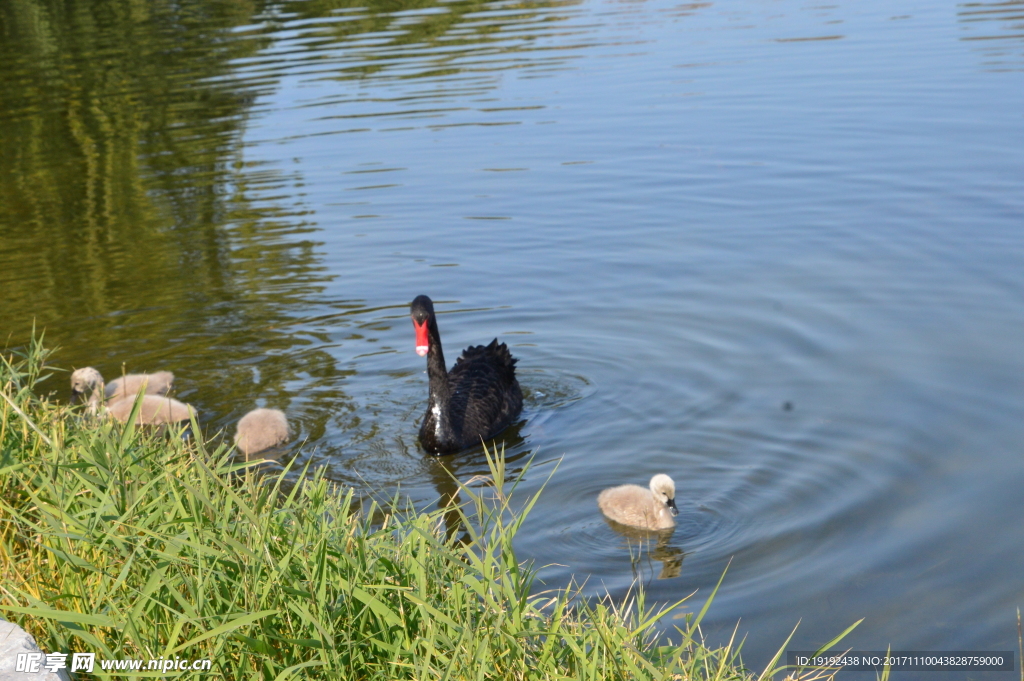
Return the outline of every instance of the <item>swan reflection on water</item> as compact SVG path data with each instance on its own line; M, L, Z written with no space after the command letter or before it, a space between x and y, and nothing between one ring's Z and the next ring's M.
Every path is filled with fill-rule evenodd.
M624 539L624 547L629 553L634 579L639 579L648 571L653 574L653 559L662 563L657 579L670 579L680 577L682 570L682 565L686 554L681 547L670 542L677 528L673 527L657 530L645 530L622 524L605 517L605 522Z
M469 540L459 508L463 501L460 495L461 488L475 486L482 482L494 486L485 457L480 455L484 450L479 446L454 456L429 457L423 460L437 494L437 508L443 511L446 538L450 540L459 532L458 541L465 543ZM501 441L488 442L487 451L500 454L504 460L506 481L514 480L523 472L531 458L529 449L524 446L526 438L520 431L527 422L523 419L512 425L503 432ZM497 489L496 494L503 494Z

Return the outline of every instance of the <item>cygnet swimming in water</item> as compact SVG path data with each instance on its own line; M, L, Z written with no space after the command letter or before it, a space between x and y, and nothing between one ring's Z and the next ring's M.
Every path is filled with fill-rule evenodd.
M109 401L117 400L126 397L134 397L141 392L152 395L167 395L173 384L174 374L167 371L156 372L151 374L129 374L105 384L102 376L99 371L92 367L84 367L73 372L71 376L72 400L76 401L80 400L87 401L97 388L102 388L104 398Z
M238 423L235 438L235 444L246 457L287 442L291 435L289 424L285 415L282 411L275 409L258 408L247 413Z
M676 526L673 516L679 513L674 500L675 488L673 480L666 474L658 474L652 477L648 489L632 484L623 485L603 490L598 497L598 505L604 515L621 524L648 530L657 530L670 528Z

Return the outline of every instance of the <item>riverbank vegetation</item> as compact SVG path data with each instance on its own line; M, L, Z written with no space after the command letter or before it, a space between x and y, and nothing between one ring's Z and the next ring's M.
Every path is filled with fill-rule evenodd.
M665 620L680 604L649 608L640 589L623 603L583 597L577 588L544 589L529 566L517 560L512 540L535 500L515 498L516 480L506 480L500 456L492 461L490 485L463 489L462 538L450 538L440 512L416 512L395 502L386 507L358 503L351 490L340 489L315 471L301 471L301 476L258 472L253 464L237 463L225 444L145 431L128 424L88 422L76 411L32 391L45 369L46 352L36 342L22 354L0 355L0 615L25 627L46 651L95 653L98 659L210 659L213 667L202 678L247 679L756 679L742 668L736 646L705 647L698 626L707 604L664 637Z

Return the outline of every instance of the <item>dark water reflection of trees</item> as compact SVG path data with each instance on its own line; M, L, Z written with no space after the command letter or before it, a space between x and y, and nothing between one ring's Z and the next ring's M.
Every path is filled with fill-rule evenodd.
M238 383L252 383L253 371L243 361L261 346L291 346L287 332L272 330L286 322L294 295L284 289L268 289L267 282L319 270L314 245L288 242L302 229L302 217L294 209L256 201L265 186L289 182L278 174L246 167L241 156L241 138L256 88L232 76L232 60L256 54L268 40L225 40L226 30L249 21L262 2L45 2L13 0L0 8L0 59L3 63L0 109L0 225L4 279L3 314L14 342L23 340L33 321L48 329L50 341L65 346L59 361L102 366L107 373L118 370L112 362L158 363L180 370L187 361L204 368L215 355L223 362L218 378L201 387L207 401L218 402ZM286 401L282 371L261 374L259 394ZM256 346L229 330L260 330Z
M481 0L376 0L365 5L345 0L313 0L281 3L241 0L204 1L118 0L8 0L0 5L0 196L0 310L5 345L24 343L34 323L47 330L49 343L64 347L56 358L61 366L93 364L112 374L126 361L130 368L166 368L190 377L179 396L196 401L216 426L227 426L248 405L239 395L260 396L270 405L293 409L297 382L303 387L304 434L317 439L327 427L324 414L357 414L341 386L352 370L322 348L365 308L361 300L332 300L325 292L333 274L325 268L312 206L303 203L301 171L246 159L243 136L257 100L275 91L284 70L273 51L282 27L292 21L346 16L346 21L296 22L297 30L313 38L303 59L327 59L327 78L366 79L388 67L403 46L422 45L402 65L400 78L432 77L461 68L452 61L474 49L509 51L528 44L529 34L495 49L490 35L537 12L563 3L501 3L502 13L491 21L466 21L492 4ZM337 47L373 33L373 46ZM64 395L66 376L60 375L48 386Z

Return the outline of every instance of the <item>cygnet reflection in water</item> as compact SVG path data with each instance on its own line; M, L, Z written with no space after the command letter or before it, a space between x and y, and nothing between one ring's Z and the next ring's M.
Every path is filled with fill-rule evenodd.
M622 524L606 517L605 520L610 527L625 539L625 548L629 554L634 578L639 578L645 561L649 564L652 559L661 562L662 566L656 579L668 579L680 577L685 553L681 547L670 543L677 528L673 527L657 530L648 530Z
M652 477L648 489L632 484L623 485L603 490L598 497L598 506L605 516L621 524L644 530L660 530L675 527L674 517L678 512L675 502L675 486L673 480L666 474L658 474Z

